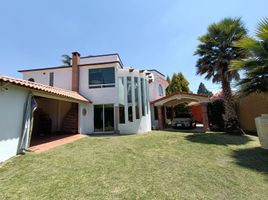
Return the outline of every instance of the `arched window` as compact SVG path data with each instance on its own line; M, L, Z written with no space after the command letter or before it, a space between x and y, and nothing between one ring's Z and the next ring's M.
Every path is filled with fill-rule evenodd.
M159 89L158 87L159 91L159 96L163 96L164 94L163 88L161 84L159 84Z
M33 78L29 78L28 81L35 82Z

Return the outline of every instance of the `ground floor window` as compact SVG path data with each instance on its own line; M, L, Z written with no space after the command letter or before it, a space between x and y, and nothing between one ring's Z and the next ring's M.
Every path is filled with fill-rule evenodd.
M100 105L94 105L94 131L97 132L114 131L114 105L112 104L102 104Z
M124 124L125 122L125 106L121 104L119 104L119 122L120 124Z
M132 106L128 106L128 118L129 122L133 122L133 117Z

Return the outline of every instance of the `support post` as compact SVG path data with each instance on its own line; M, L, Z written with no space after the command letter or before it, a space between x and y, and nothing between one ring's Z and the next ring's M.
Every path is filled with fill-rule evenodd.
M202 114L203 124L204 132L211 130L209 128L209 123L207 109L207 103L203 103L201 104L202 108Z
M162 106L157 106L158 120L158 126L160 130L164 129L163 119Z
M167 123L167 119L166 110L166 106L163 106L163 110L164 114L163 117L164 115L164 127L166 127Z

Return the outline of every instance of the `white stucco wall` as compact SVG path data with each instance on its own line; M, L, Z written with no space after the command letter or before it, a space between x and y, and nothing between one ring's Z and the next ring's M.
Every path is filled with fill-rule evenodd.
M11 157L16 155L18 146L19 138L21 134L23 117L24 107L27 98L28 92L26 89L19 88L15 86L9 85L5 87L0 87L0 144L0 162L7 160Z
M28 80L31 78L33 78L35 82L41 83L44 84L49 85L49 76L50 72L53 72L54 74L54 87L57 87L70 90L72 89L71 82L72 84L72 70L70 66L69 68L51 69L47 70L43 70L31 71L23 72L23 78L24 80Z
M88 103L80 103L79 106L79 121L78 125L79 133L82 134L88 134L93 133L94 129L94 122L93 113L94 115L93 109L93 105ZM85 115L83 115L83 109L87 110Z
M117 103L118 100L117 87L103 88L89 88L89 83L88 85L89 79L88 69L102 68L111 67L115 67L115 77L117 77L117 74L119 65L117 64L106 64L104 65L84 66L80 67L79 87L79 93L93 102L93 104L113 104ZM115 85L117 85L117 78L115 78Z
M145 116L142 116L142 101L141 96L140 81L138 82L139 84L139 102L139 111L140 119L136 119L136 112L133 111L135 111L134 104L132 106L133 118L133 122L128 121L128 113L127 109L128 105L127 100L127 77L132 77L132 95L133 103L135 98L134 83L134 77L143 78L147 81L146 78L145 73L140 73L140 71L138 70L134 70L133 72L129 72L129 69L119 69L117 75L119 77L124 77L124 85L125 89L124 91L125 119L125 123L123 124L119 124L119 127L120 133L125 134L145 133L151 131L151 118L150 109L148 109L148 114L145 106ZM146 98L146 88L144 91L144 95ZM146 103L148 107L149 106L149 102L145 102ZM120 103L122 103L122 99L119 99Z

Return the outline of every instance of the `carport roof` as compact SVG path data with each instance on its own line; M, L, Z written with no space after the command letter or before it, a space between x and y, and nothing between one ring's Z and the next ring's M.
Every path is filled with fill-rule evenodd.
M152 101L151 100L151 104L163 104L169 101L174 100L178 95L181 99L186 98L184 99L190 98L188 99L193 99L193 101L196 101L200 102L205 101L209 101L209 97L205 95L191 93L179 92L175 92L175 93L168 95L156 100Z
M34 89L40 91L50 94L56 95L62 97L69 98L78 101L86 102L90 102L91 104L91 101L82 96L78 93L70 90L67 90L60 88L50 86L39 83L29 81L6 76L0 75L0 82L5 82L13 84L19 86L25 87L30 89Z

